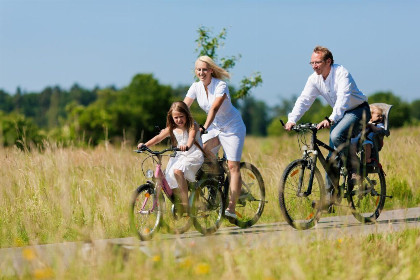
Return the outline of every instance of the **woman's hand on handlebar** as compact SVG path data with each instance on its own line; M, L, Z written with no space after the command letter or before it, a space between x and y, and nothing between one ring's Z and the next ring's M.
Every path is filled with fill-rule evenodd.
M207 134L207 132L208 132L206 128L205 129L203 125L200 125L199 128L200 133L203 134Z

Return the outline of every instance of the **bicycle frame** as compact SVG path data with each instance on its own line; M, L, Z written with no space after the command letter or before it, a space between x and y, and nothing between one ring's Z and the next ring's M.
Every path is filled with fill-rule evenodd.
M338 188L339 186L339 170L337 172L331 168L331 163L328 163L322 152L320 148L321 147L333 153L337 151L328 145L317 138L316 133L317 135L317 128L311 128L312 135L311 136L311 149L304 149L304 157L311 158L313 162L311 166L310 165L311 171L308 185L308 189L303 193L301 192L301 188L303 177L304 168L302 170L299 179L299 186L297 196L301 196L306 197L310 195L312 191L313 178L315 174L314 170L318 159L332 182L334 188ZM314 156L312 157L308 154L313 154Z
M157 196L159 196L159 193L162 188L164 192L170 201L173 201L173 190L170 188L168 183L163 173L162 168L162 155L160 154L151 154L150 157L155 157L157 158L152 160L156 162L156 164L153 178L153 182L148 181L148 183L153 184L155 185L155 189L157 193ZM151 196L146 196L144 201L143 201L141 209L138 213L145 214L149 214L155 210L157 206L158 200L154 201L152 209L150 210L145 211L143 210L147 203L150 197ZM143 161L144 162L147 158Z

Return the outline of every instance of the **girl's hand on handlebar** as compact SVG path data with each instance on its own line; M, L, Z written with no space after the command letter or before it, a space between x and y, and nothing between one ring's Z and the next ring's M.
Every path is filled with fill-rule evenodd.
M189 149L187 145L180 145L178 148L182 151L184 152L189 150L187 149Z
M137 145L137 149L141 149L144 144L145 143L140 143Z

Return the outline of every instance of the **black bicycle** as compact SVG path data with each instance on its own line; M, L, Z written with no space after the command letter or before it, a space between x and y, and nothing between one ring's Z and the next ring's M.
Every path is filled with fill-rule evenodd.
M303 153L303 157L292 162L287 166L282 176L279 188L279 202L281 211L289 225L297 229L307 229L313 227L320 218L322 211L333 210L333 206L340 206L344 197L348 202L348 206L355 218L363 223L370 223L375 221L379 216L384 206L386 197L392 197L386 195L386 184L384 172L380 164L362 165L362 179L355 185L348 173L348 169L345 165L340 153L317 138L317 125L310 123L296 125L293 129L297 133L299 145ZM326 205L326 188L323 177L317 166L318 160L329 177L334 188L333 196L335 200L333 205ZM335 156L328 160L322 154L320 146ZM363 150L359 154L363 159Z
M200 232L205 235L213 233L218 229L222 221L229 199L229 187L230 177L227 165L227 159L223 156L222 158L218 158L216 162L205 162L197 174L197 181L195 189L191 192L190 199L190 215L196 229ZM229 218L229 221L242 228L246 228L250 227L256 223L262 214L266 202L265 197L265 188L263 179L257 168L252 164L245 162L240 162L240 168L242 183L241 192L236 205L236 211L237 219Z

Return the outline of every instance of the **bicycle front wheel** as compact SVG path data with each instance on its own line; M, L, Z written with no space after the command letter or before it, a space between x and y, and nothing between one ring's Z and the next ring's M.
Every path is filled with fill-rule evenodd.
M192 221L188 212L182 206L179 202L176 202L176 199L173 197L171 202L171 199L165 199L161 204L163 219L162 223L165 227L168 232L174 234L181 234L187 231L192 226Z
M314 175L311 190L308 190L311 171L311 164L306 160L302 159L298 159L289 164L284 171L279 188L279 203L281 211L288 224L297 229L307 229L313 227L319 219L321 214L321 208L315 206L316 204L321 205L324 199L324 190L323 179L317 167L314 168Z
M362 184L355 186L353 190L350 194L347 194L347 198L351 208L353 216L359 221L363 223L371 223L376 221L380 214L384 206L386 197L386 185L385 176L382 170L380 170L376 173L371 173L367 174L363 180Z
M265 187L263 179L260 173L257 168L253 165L249 163L245 162L240 162L241 184L241 192L238 199L235 211L238 218L234 220L234 224L242 228L246 228L250 227L256 223L262 215L266 201L265 200Z
M155 232L159 229L162 217L162 213L159 205L156 190L153 184L145 184L138 187L135 191L133 195L131 203L130 220L131 227L136 230L140 239L143 240L150 240Z
M207 178L198 182L195 190L191 193L190 200L190 206L191 204L190 213L194 226L198 231L204 235L212 234L219 228L222 220L224 207L223 194L221 190L218 186L218 181L215 179Z

